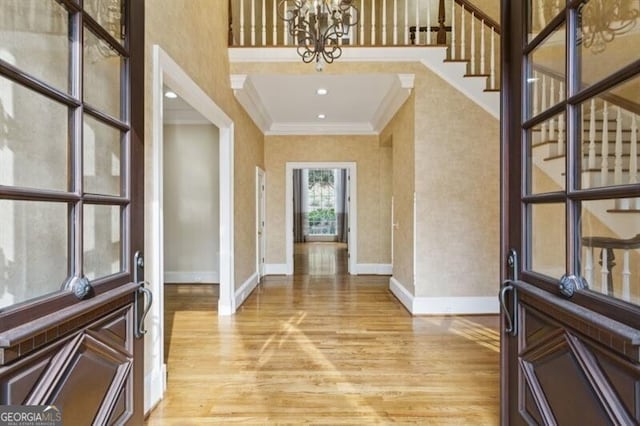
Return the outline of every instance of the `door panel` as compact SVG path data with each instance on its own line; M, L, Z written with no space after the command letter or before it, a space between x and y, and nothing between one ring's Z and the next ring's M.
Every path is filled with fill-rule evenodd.
M503 1L502 8L503 91L502 96L502 228L501 249L504 256L501 274L503 284L500 292L503 308L501 419L504 425L537 424L638 424L640 420L640 311L638 291L640 268L639 147L637 125L640 114L640 91L635 83L640 77L640 33L628 29L640 25L640 1L604 2L597 0L574 0L567 2L529 0ZM513 252L521 256L521 262L509 255Z
M65 424L142 424L143 342L140 323L143 319L142 263L133 262L134 253L143 249L143 213L144 45L144 2L124 0L115 8L103 2L24 0L2 2L0 9L0 183L0 404L57 405Z
M576 307L559 297L546 294L535 287L520 283L517 287L519 294L519 315L523 341L518 356L523 378L520 388L520 394L530 394L535 408L525 395L524 404L520 409L524 418L527 413L539 413L545 419L544 424L632 424L638 417L640 406L640 370L637 364L639 357L640 331L615 322L607 318Z

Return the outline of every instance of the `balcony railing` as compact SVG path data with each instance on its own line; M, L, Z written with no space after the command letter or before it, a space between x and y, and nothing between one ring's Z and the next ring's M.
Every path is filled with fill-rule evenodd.
M468 74L487 76L487 89L498 89L500 29L499 24L467 0L354 0L353 5L358 9L352 13L358 18L357 24L350 29L349 35L338 41L343 48L357 47L448 46L447 60L464 61L468 63ZM288 32L285 22L278 17L278 7L290 8L294 1L266 0L233 0L230 6L229 47L275 47L294 46L298 43Z

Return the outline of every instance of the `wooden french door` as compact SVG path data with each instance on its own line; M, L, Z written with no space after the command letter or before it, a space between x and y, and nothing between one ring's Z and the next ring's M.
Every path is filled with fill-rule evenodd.
M640 0L502 0L503 96L502 101L502 281L502 373L501 412L502 424L627 425L640 423L640 204L638 127L640 123Z
M141 424L143 405L143 316L151 298L143 283L143 122L144 2L140 0L4 0L0 2L0 406L54 406L64 425Z

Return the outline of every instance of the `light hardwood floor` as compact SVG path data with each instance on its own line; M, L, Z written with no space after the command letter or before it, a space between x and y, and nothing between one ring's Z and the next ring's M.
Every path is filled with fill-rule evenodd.
M388 277L328 274L331 270L344 271L344 247L319 243L296 247L296 272L293 277L266 277L233 318L218 318L216 312L217 286L170 286L165 290L168 378L168 389L164 399L146 420L149 425L199 425L213 423L278 424L377 424L395 423L475 425L495 425L499 423L499 351L498 316L411 317L388 290ZM336 264L331 266L331 250Z

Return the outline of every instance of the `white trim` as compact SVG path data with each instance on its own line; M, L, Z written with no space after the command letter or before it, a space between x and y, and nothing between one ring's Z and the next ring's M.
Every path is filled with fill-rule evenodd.
M392 293L410 313L412 313L413 307L413 295L407 290L405 286L400 283L395 277L391 277L390 280L389 289Z
M255 199L256 203L256 269L259 278L265 275L265 268L264 257L266 253L266 175L265 171L258 166L256 166L256 195ZM260 182L262 181L263 188L260 188ZM261 200L260 193L262 190L262 198ZM262 252L263 258L259 257ZM259 223L263 221L263 226Z
M244 303L244 301L248 298L251 293L257 286L259 282L259 277L257 272L250 277L246 280L240 288L235 291L235 303L236 309Z
M394 295L412 315L460 315L483 314L499 314L500 310L498 299L497 297L415 297L398 281L391 276L389 289Z
M371 124L377 135L382 131L404 103L409 97L414 86L415 74L398 74L396 79L393 81L394 88L388 91L386 95L380 103L371 120Z
M272 124L269 129L264 132L266 136L279 135L377 135L378 133L369 122L360 122L328 123L320 124L313 122L278 122Z
M500 312L498 299L495 295L494 297L415 297L413 303L413 315L457 315L480 314L497 314Z
M272 126L273 121L269 112L265 107L257 91L251 81L246 74L235 74L230 76L231 80L231 86L237 99L246 111L251 111L250 115L256 125L265 134Z
M350 198L348 215L349 227L348 247L350 255L349 260L349 270L351 274L355 274L357 269L357 167L355 162L286 162L285 183L285 233L286 255L286 275L293 275L293 210L293 169L300 169L322 168L329 169L347 169L350 179L349 194Z
M392 264L357 264L356 269L356 274L361 275L392 275Z
M153 369L152 371L145 375L144 382L144 408L145 416L152 411L158 403L162 400L164 392L166 391L166 364L163 363L161 369Z
M162 376L164 355L164 303L163 280L164 271L163 188L163 86L167 85L203 116L219 129L220 153L220 282L219 315L232 314L235 310L234 286L233 229L233 160L234 128L233 122L168 54L159 45L152 45L152 131L151 164L146 163L145 168L152 167L153 175L150 192L145 190L145 210L151 208L151 234L148 238L151 247L144 246L146 251L153 253L152 262L147 261L147 277L152 291L156 296L150 312L148 324L154 324L145 338L146 345L151 348L151 353L144 356L149 359L151 377ZM159 402L163 395L156 388L145 387L145 411Z
M287 275L287 265L286 263L282 264L270 264L266 263L265 266L265 275Z
M219 283L219 271L164 271L164 283Z
M351 46L343 50L343 54L340 58L340 62L417 62L424 59L442 60L446 59L446 52L448 47L436 46L404 47L360 47ZM232 47L228 49L229 53L229 59L231 63L254 62L301 62L300 56L297 53L295 47L271 47L267 48L253 47L232 48ZM309 64L310 69L315 65Z

